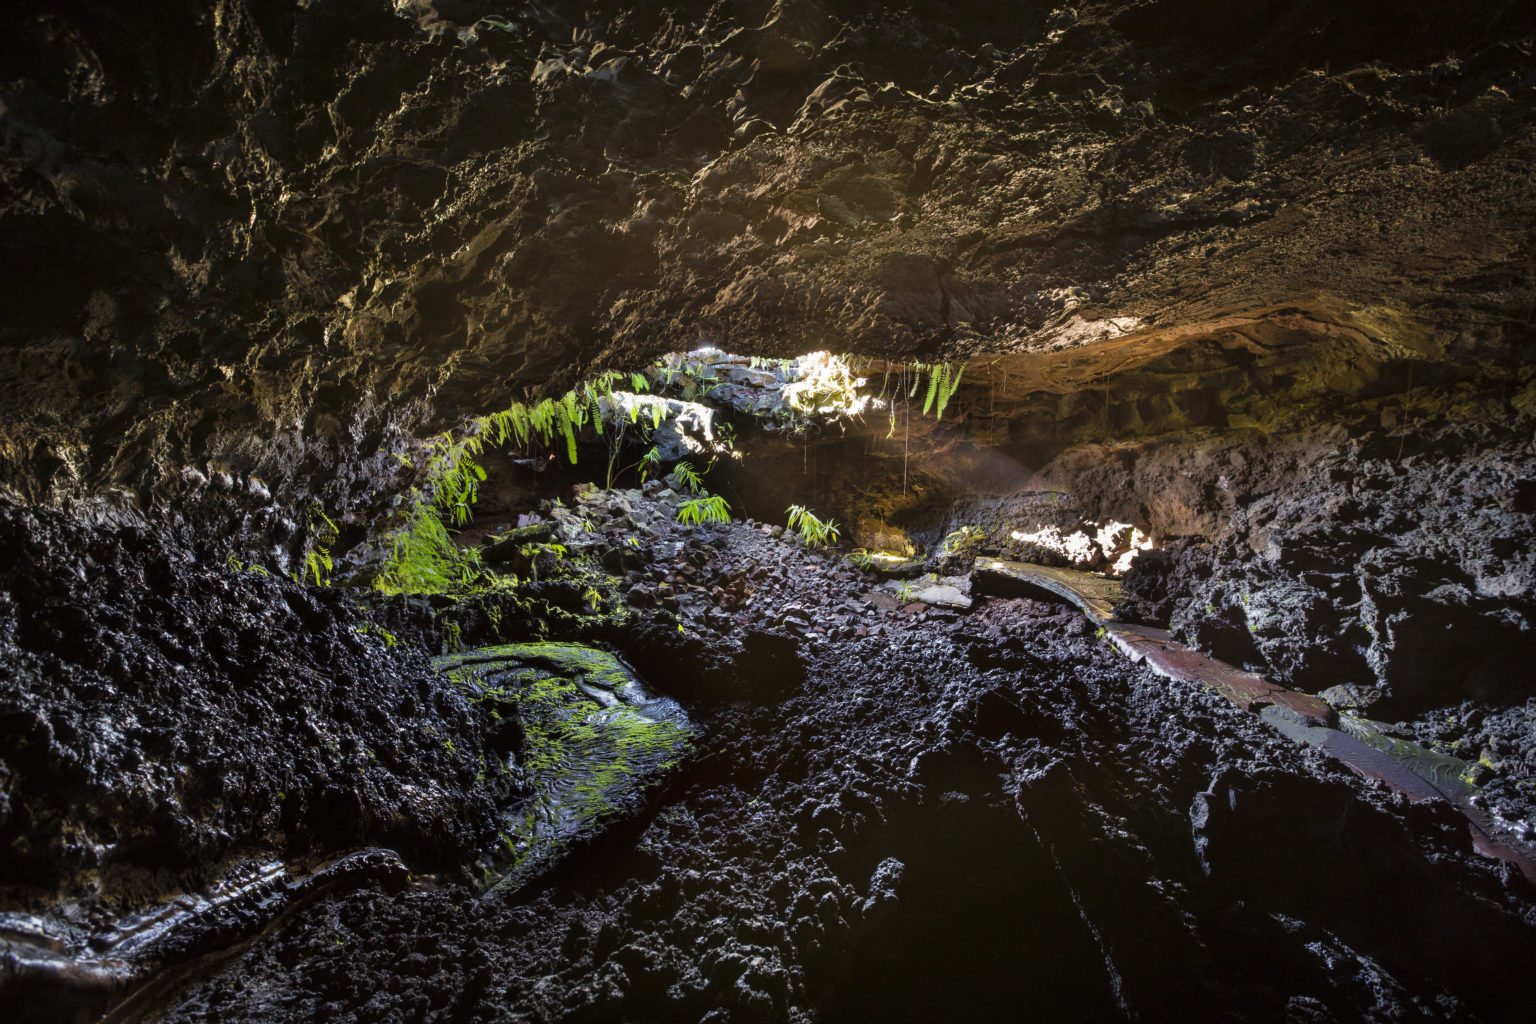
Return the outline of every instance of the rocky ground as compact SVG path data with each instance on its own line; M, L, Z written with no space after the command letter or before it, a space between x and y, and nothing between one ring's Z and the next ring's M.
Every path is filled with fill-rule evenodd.
M654 493L585 491L541 520L573 544L501 619L508 640L532 634L608 642L659 691L679 698L701 730L697 755L654 795L648 808L517 892L478 896L447 863L469 846L494 794L473 782L472 758L498 748L485 723L409 649L429 634L420 608L400 599L365 614L343 590L301 586L173 554L196 545L14 509L6 513L17 566L46 566L39 539L66 537L95 563L82 581L61 547L51 587L40 568L12 570L38 597L14 602L20 627L7 637L26 701L59 724L88 706L140 714L133 689L92 662L96 647L141 652L168 730L187 745L159 752L102 742L76 753L61 723L46 758L26 733L7 732L8 812L44 844L41 792L57 785L55 834L88 828L97 840L140 814L99 800L140 765L221 766L233 796L165 784L184 801L156 836L219 822L230 839L107 850L107 861L207 867L259 833L280 849L376 842L399 846L417 877L335 887L212 967L132 1008L166 1020L743 1020L1012 1018L1021 1006L1088 1019L1520 1020L1534 1008L1520 968L1536 951L1536 894L1514 870L1473 853L1465 821L1447 810L1412 806L1281 737L1218 697L1132 668L1072 608L1031 598L975 595L970 611L866 600L879 578L759 524L675 525L677 494ZM82 627L67 664L25 611L76 602L105 615L113 580L158 565L160 601L136 610L136 627ZM217 659L223 620L284 638L263 672L239 680L242 699L199 699L233 671ZM589 584L608 578L597 610L550 617L573 576ZM179 669L154 659L176 615L190 620ZM367 748L383 763L354 773L327 762ZM232 764L229 736L275 754ZM286 799L257 787L281 758ZM483 606L462 612L461 642L474 642ZM305 723L338 742L304 751ZM399 646L366 632L393 617ZM52 869L82 879L89 862L75 859ZM246 590L268 611L238 611ZM386 824L368 816L388 806L403 816Z
M1025 598L981 598L972 612L869 608L861 598L877 581L838 558L811 554L767 526L661 529L627 582L629 601L652 611L616 644L658 687L684 696L705 734L700 753L646 816L582 853L553 877L507 899L478 900L457 886L413 889L401 898L364 890L330 901L294 927L252 946L229 972L183 994L168 1020L420 1017L477 1020L728 1020L1006 1018L1022 1005L1085 1018L1224 1016L1230 1019L1516 1019L1531 1006L1514 964L1535 949L1532 892L1513 872L1470 854L1466 826L1452 815L1416 810L1283 740L1213 696L1179 688L1125 664L1073 609ZM635 493L615 499L595 493L571 508L616 532L637 519L655 529L670 516ZM665 614L675 600L683 633Z
M1141 561L1126 581L1133 598L1119 612L1124 619L1170 626L1175 635L1234 664L1245 665L1287 686L1321 694L1337 707L1394 724L1397 733L1478 765L1473 775L1528 821L1536 796L1536 699L1531 696L1529 667L1536 658L1536 561L1536 508L1532 491L1536 460L1528 434L1463 424L1428 433L1407 450L1377 433L1342 439L1329 448L1254 450L1217 459L1233 511L1212 536L1180 539Z
M1471 850L1464 820L1402 803L1221 702L1130 667L1073 612L1032 598L964 591L964 552L932 567L962 578L947 607L751 522L680 527L675 493L574 491L543 450L488 455L498 521L481 521L486 565L518 585L388 599L366 588L381 553L366 538L408 505L434 432L705 341L773 357L847 348L904 404L757 448L757 461L717 468L710 485L759 518L804 500L857 534L930 549L966 525L1003 550L1015 528L1122 520L1155 534L1161 549L1136 563L1125 613L1462 759L1501 816L1535 821L1536 453L1531 449L1536 8L1519 0L1475 4L1093 0L1070 7L836 0L498 4L485 0L166 0L130 6L47 0L0 11L0 942L0 985L59 982L10 943L39 921L111 951L125 914L245 878L182 916L199 934L154 962L194 965L121 1012L183 1019L754 1020L1060 1017L1527 1020L1533 924L1529 883ZM699 726L698 753L632 818L523 891L481 899L465 874L525 794L505 760L528 754L518 724L430 667L463 648L540 639L594 643L619 652ZM943 419L918 416L916 363L969 368ZM334 858L359 867L273 892L272 865L309 879ZM313 563L323 522L335 541L335 587Z
M0 505L0 653L6 669L0 676L0 811L3 900L9 910L69 909L69 918L86 929L184 890L196 891L242 857L326 853L367 845L386 845L425 865L449 866L485 844L506 786L494 770L516 739L393 637L376 626L340 591L306 585L208 553L185 523L146 524L124 515L86 523L46 510Z

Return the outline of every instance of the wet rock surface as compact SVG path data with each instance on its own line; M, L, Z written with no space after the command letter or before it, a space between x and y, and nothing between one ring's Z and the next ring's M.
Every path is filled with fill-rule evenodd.
M190 525L123 518L90 525L50 510L0 504L0 715L0 819L6 839L0 854L6 909L40 911L66 907L83 924L141 908L169 895L207 885L239 858L333 852L366 845L390 845L422 867L450 867L494 835L494 816L504 781L482 767L512 751L515 738L392 636L378 629L341 593L234 566L199 544Z
M990 10L940 2L901 8L842 1L596 7L560 0L524 10L483 3L164 1L149 15L64 2L15 7L3 21L4 104L4 427L0 448L9 488L32 501L113 485L147 498L187 466L250 474L350 510L392 473L388 452L416 433L607 366L625 368L704 338L779 356L823 346L897 358L949 358L979 351L1084 349L1077 399L1088 405L1121 361L1116 338L1201 337L1231 372L1256 348L1302 339L1450 366L1506 361L1529 342L1533 15L1525 3L1264 6L1240 12L1189 0Z
M1273 732L1220 697L1128 665L1075 609L1041 600L980 594L969 612L870 607L859 599L878 579L750 523L664 529L639 551L634 586L674 587L678 616L656 607L614 635L613 644L660 691L677 697L701 728L698 754L640 816L585 845L553 872L515 892L480 894L445 875L396 889L366 881L322 894L206 976L166 990L135 1010L161 1020L437 1019L564 1020L623 1017L663 1020L935 1019L959 1007L982 1019L1009 1015L1021 1004L1097 1018L1209 1015L1273 1020L1290 1011L1337 1019L1517 1020L1533 1008L1519 966L1536 954L1536 896L1514 869L1478 855L1459 815L1409 804ZM664 523L678 498L587 492L578 504L594 520L617 505ZM754 590L739 600L726 588L746 576ZM594 550L616 539L600 529L591 532Z
M609 5L442 0L97 4L60 0L0 12L0 928L0 985L26 985L36 1018L89 1017L126 984L151 980L119 1020L764 1020L1012 1018L1022 1006L1073 1019L1528 1020L1534 894L1513 869L1476 853L1461 818L1363 781L1214 696L1125 664L1075 611L977 581L971 554L1066 562L1019 532L1135 523L1158 541L1124 581L1123 618L1163 624L1197 649L1373 718L1378 741L1418 740L1483 789L1488 813L1530 822L1536 774L1533 310L1536 16L1530 4L1105 0L1069 8L811 0ZM682 476L615 493L585 490L542 448L495 453L483 561L519 584L485 593L384 598L300 584L320 520L334 525L338 575L363 584L382 558L376 527L401 512L436 430L706 341L769 357L847 349L866 359L887 407L783 433L712 477L740 513L776 522L792 500L913 561L870 575L763 522L681 527ZM617 652L701 726L698 757L586 835L558 869L486 898L465 878L518 802L524 724L429 667L467 647L536 641L594 644ZM788 395L789 380L750 362L726 370L723 423ZM944 418L923 418L915 362L967 368ZM114 966L161 911L179 925Z
M617 819L645 810L645 788L659 782L688 755L695 728L674 700L653 695L628 667L610 653L575 643L504 644L435 659L433 665L461 687L473 702L490 702L501 710L495 716L515 721L520 740L511 769L519 799L507 806L500 836L503 848L481 858L483 884L492 891L512 892L551 869L568 848L589 842Z
M1373 716L1412 718L1466 701L1506 707L1532 698L1527 667L1535 653L1531 594L1536 591L1536 509L1526 492L1536 470L1536 457L1527 440L1447 431L1401 456L1380 438L1343 442L1333 451L1293 460L1285 471L1266 470L1287 483L1242 496L1221 530L1209 543L1182 543L1135 566L1125 585L1137 601L1123 612L1129 619L1157 622L1227 660L1261 669L1287 685L1327 694L1342 704L1370 709ZM1236 472L1225 480L1239 494L1253 483Z

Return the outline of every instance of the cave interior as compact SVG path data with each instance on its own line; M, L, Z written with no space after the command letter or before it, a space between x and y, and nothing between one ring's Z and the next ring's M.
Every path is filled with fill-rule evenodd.
M943 0L751 0L497 3L492 0L42 0L0 11L0 605L0 996L15 1021L889 1022L950 1020L1531 1021L1536 1008L1536 110L1536 7L1520 0L1093 0L979 5Z

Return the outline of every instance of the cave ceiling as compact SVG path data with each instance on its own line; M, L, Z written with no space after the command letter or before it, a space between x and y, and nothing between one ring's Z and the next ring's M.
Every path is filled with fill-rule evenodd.
M830 348L894 361L997 358L1030 401L1112 387L1118 373L1221 372L1223 357L1297 351L1319 389L1364 387L1407 360L1444 379L1528 363L1536 262L1536 11L1529 4L1107 1L1074 7L793 0L670 4L168 0L125 6L70 2L8 7L0 21L0 402L0 466L9 489L32 501L81 489L146 490L182 465L218 465L283 481L324 477L341 493L394 438L701 343L777 357Z

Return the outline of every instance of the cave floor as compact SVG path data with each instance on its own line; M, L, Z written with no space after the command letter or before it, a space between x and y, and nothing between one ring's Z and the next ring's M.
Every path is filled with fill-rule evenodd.
M172 1021L425 1020L935 1020L939 1019L1522 1020L1536 1007L1524 973L1536 957L1536 902L1513 867L1475 854L1465 820L1446 806L1416 805L1306 746L1292 743L1214 691L1165 678L1127 660L1076 609L1047 600L979 595L971 611L871 607L859 599L874 582L839 558L812 554L754 524L677 529L646 552L635 602L646 604L669 579L681 605L642 613L610 642L660 691L682 699L703 732L695 758L654 793L647 807L517 892L482 895L439 874L331 890L218 963L217 969L124 1014Z

